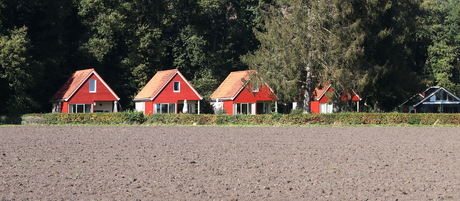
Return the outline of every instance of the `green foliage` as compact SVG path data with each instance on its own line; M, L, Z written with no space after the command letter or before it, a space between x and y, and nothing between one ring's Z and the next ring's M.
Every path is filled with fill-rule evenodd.
M245 70L249 67L257 70L276 92L281 101L288 103L293 99L310 101L309 93L318 83L331 82L336 92L334 102L337 107L341 91L355 90L363 99L369 111L390 111L405 99L420 91L427 85L442 85L458 95L460 91L459 38L460 4L458 0L380 0L376 1L338 0L311 1L299 0L198 0L165 1L161 0L66 0L52 1L30 0L1 0L0 5L0 92L0 114L15 113L48 112L50 107L49 99L75 70L86 68L94 68L120 97L123 108L133 108L132 98L158 70L179 68L204 97L208 97L231 71ZM208 104L203 101L202 111L210 111Z
M422 19L422 21L424 28L423 36L429 39L431 42L428 47L428 55L427 64L425 68L432 85L442 86L452 91L456 94L460 94L460 61L459 63L460 52L460 1L456 0L451 1L429 0L424 2L422 8L428 13L427 17Z
M304 112L300 109L292 109L290 113L294 115L298 115L303 113Z
M413 49L418 48L415 33L418 28L415 20L420 14L419 9L420 1L399 1L395 0L373 1L333 0L315 1L289 0L287 1L278 1L264 8L262 29L256 31L256 35L261 43L259 49L243 58L246 63L258 70L271 85L281 100L290 102L293 97L304 101L304 112L308 112L308 104L311 90L316 86L323 83L332 83L335 90L343 93L354 90L364 98L368 105L373 105L376 110L390 111L398 102L400 97L407 97L420 90L420 78L417 74L422 72L422 61L414 62L417 58L417 53Z
M317 21L311 20L309 13L310 9L307 4L300 0L292 0L290 1L277 1L272 5L266 5L261 7L262 19L261 30L255 30L256 37L261 43L258 49L254 52L242 57L243 61L258 72L264 80L268 82L275 92L280 100L289 102L294 98L302 98L305 96L308 101L303 105L307 105L303 112L309 112L309 106L310 92L312 87L311 78L312 73L318 72L317 66L313 66L312 52L314 51L315 40L314 36L321 37L323 35L312 35L311 31L313 26Z
M76 114L62 114L58 113L40 114L30 114L22 116L22 124L126 124L131 125L135 124L156 125L245 125L254 126L259 125L274 126L293 125L291 126L314 125L460 125L460 114L424 114L394 113L343 113L321 114L285 114L257 115L236 115L188 114L157 114L144 116L141 112L125 112L123 113L98 113Z
M22 124L140 124L144 123L145 119L143 113L139 112L121 112L119 113L76 113L72 114L62 113L33 114L24 115L22 118Z
M6 111L0 111L0 113L17 114L21 114L27 112L28 108L34 103L30 96L27 92L34 83L31 75L32 71L31 66L31 59L29 55L30 41L27 36L27 27L22 27L22 28L11 30L8 35L4 36L0 35L0 84L4 84L7 86L0 86L2 88L6 90L2 94L2 98L0 103ZM10 94L6 93L10 91Z

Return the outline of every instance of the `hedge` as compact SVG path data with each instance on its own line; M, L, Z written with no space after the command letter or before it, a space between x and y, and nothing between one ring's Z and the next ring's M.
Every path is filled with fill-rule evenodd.
M21 124L140 124L144 123L145 119L144 115L139 112L122 112L120 113L77 113L73 114L61 113L34 114L23 115L22 118Z
M145 115L139 112L123 112L119 113L97 113L75 114L62 114L58 113L40 114L29 114L22 116L22 124L126 124L130 125L134 124L155 125L273 125L277 126L286 125L306 125L310 124L323 125L364 125L368 124L375 125L405 125L409 124L416 125L460 125L460 114L419 114L397 113L344 113L322 114L283 114L253 115L224 115L202 114L198 115L194 114L163 114Z

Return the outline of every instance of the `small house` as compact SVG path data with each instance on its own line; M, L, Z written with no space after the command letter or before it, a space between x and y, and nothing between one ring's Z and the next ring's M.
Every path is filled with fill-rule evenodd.
M253 86L250 80L255 78L258 73L254 70L247 70L245 71L241 71L231 72L227 77L213 93L210 97L213 108L215 113L225 112L227 114L267 114L271 113L273 108L277 109L276 104L276 100L278 100L273 91L265 82L260 82L259 76L257 77L259 81L258 86Z
M200 113L200 102L203 98L201 96L177 69L158 71L136 96L133 101L135 102L135 110L144 112L144 114L150 114L173 113L175 114L180 113Z
M82 113L105 112L118 112L119 108L119 104L118 101L121 100L94 69L86 69L74 72L72 76L68 79L54 95L50 101L52 104L52 113Z
M312 98L310 103L310 107L311 113L333 113L334 103L331 102L329 97L334 91L331 84L327 84L320 87L316 87L312 93ZM360 112L359 111L359 105L361 100L362 100L360 96L352 91L351 95L351 97L349 93L344 93L341 98L341 101L349 101L356 102L356 111ZM293 108L297 108L294 105Z
M460 113L460 98L455 95L446 89L442 87L438 86L432 86L427 89L423 92L415 95L408 100L401 104L400 107L401 111L405 112L416 113Z

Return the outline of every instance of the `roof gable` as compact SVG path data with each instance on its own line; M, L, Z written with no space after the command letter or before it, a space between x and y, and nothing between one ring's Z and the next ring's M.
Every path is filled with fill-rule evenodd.
M329 84L325 84L327 85L323 85L321 89L318 87L315 88L312 95L313 100L316 100L317 101L321 99L331 87L333 85Z
M200 99L202 99L201 95L196 91L188 81L180 72L178 69L172 69L170 70L158 71L151 79L134 98L135 101L142 100L152 100L156 98L166 86L174 77L176 74L180 76L183 81L187 84Z
M439 102L452 101L456 101L456 102L460 101L460 98L455 95L444 88L443 87L435 86L434 87L430 87L422 93L424 97L422 100L415 104L414 103L414 107L415 107L423 103L424 102Z
M328 91L333 90L331 87L332 87L332 84L325 84L327 85L323 85L321 88L317 87L314 90L312 95L312 99L315 101L319 101L325 96ZM341 100L344 101L348 100L357 101L361 101L362 99L359 95L352 90L351 92L351 96L352 95L350 99L348 97L350 94L347 92L343 94L342 95Z
M213 93L210 97L212 99L233 99L239 94L253 74L257 71L253 70L246 70L244 71L239 71L231 72L227 77L219 86Z
M116 99L120 99L114 92L97 73L94 69L85 69L83 70L75 71L72 75L61 87L57 92L53 95L52 100L64 101L68 101L78 90L88 79L90 76L94 74L104 85L113 95Z

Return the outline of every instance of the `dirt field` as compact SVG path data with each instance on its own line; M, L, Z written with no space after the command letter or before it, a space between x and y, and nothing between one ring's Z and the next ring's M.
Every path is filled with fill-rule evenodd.
M460 200L460 128L429 128L379 127L368 128L336 127L330 128L217 127L137 127L133 126L119 127L65 126L19 126L15 127L0 127L0 200L217 200L431 200Z

